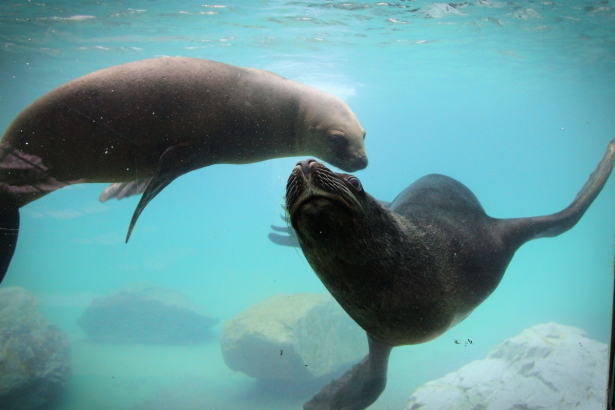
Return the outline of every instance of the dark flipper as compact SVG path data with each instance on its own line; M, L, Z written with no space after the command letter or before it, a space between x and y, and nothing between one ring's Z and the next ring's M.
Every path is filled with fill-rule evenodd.
M299 247L298 241L295 230L291 227L281 227L270 225L271 229L277 232L281 232L286 233L286 235L282 235L275 233L269 233L268 237L270 241L277 245L292 247Z
M146 188L134 213L131 221L126 239L127 244L132 231L141 213L150 201L176 178L189 172L206 166L212 163L205 160L211 155L206 155L201 151L202 145L196 142L188 142L168 147L159 159L156 171L151 181Z
M611 174L615 157L615 139L610 142L604 156L593 173L577 195L571 205L559 212L551 215L528 218L504 219L499 221L501 237L504 242L518 247L530 240L545 237L553 237L561 234L572 228L580 219L600 192Z
M290 225L287 212L284 215L280 215L280 218L286 223L286 227L280 227L273 225L269 225L273 231L285 233L287 235L282 235L275 233L269 233L268 237L270 241L277 245L284 246L299 248L298 237L297 239L296 231ZM285 206L283 204L281 209L286 210Z
M369 353L363 360L354 366L338 379L334 380L326 386L308 402L304 404L303 410L364 410L375 401L385 389L387 376L388 361L392 346L374 339L368 335Z
M274 233L270 233L269 232L268 237L270 241L277 245L283 246L294 247L299 247L297 246L299 245L292 241L291 237L287 235L281 235Z
M105 202L113 198L120 200L124 198L140 194L144 192L149 184L153 178L148 178L146 179L136 180L131 182L115 183L108 186L101 194L99 198L99 202Z
M48 167L44 164L44 160L37 156L26 153L14 148L9 144L2 141L0 144L0 192L17 199L19 206L22 206L49 193L64 187L70 184L85 182L85 180L64 181L60 181L50 175Z
M8 195L4 194L0 196L0 282L2 281L7 271L14 253L18 237L19 227L20 221L19 208L16 200Z

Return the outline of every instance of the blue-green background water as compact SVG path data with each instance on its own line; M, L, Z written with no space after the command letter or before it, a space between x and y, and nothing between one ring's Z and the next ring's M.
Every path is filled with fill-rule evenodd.
M615 132L615 5L608 1L572 1L470 2L456 4L455 13L439 16L432 3L421 1L361 2L237 1L208 4L180 1L64 1L5 1L0 4L0 129L5 129L20 111L46 92L76 77L113 65L158 56L191 56L265 69L324 90L345 99L367 131L368 168L355 174L369 193L387 201L419 177L439 172L460 180L472 190L492 217L520 217L553 213L567 207L595 167ZM2 286L21 286L35 293L42 313L70 336L74 371L59 409L127 409L161 388L198 382L204 398L203 408L298 408L299 402L282 393L259 393L252 380L225 367L217 342L201 346L177 347L96 345L86 343L75 321L94 297L131 284L145 282L182 291L222 323L260 300L281 293L326 291L299 251L273 245L267 238L270 223L278 224L287 178L299 157L246 165L217 165L191 173L173 182L145 209L128 245L123 241L138 198L98 203L98 196L105 185L77 185L55 192L23 208L18 248ZM401 409L414 389L483 356L498 343L535 324L552 321L585 329L590 337L608 344L612 303L615 184L613 177L577 226L560 237L529 242L518 251L497 291L466 320L433 343L393 349L387 389L373 409ZM472 346L456 346L454 339L473 339Z

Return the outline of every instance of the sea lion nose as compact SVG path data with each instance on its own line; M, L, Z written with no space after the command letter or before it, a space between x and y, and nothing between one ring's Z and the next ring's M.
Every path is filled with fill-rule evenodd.
M368 163L368 160L366 155L362 155L358 157L355 162L356 170L361 170L367 167ZM353 172L355 171L350 171Z
M306 178L307 176L308 178L310 171L310 165L312 162L316 162L317 161L313 159L309 159L307 160L301 161L297 163L297 166L300 166Z

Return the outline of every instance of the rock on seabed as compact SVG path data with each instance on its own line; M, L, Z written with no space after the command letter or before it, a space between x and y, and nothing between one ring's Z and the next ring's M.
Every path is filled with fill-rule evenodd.
M278 295L258 303L225 323L221 337L221 346L225 363L232 369L262 380L308 381L332 375L362 359L368 353L366 334L343 310L329 294L303 294Z
M87 335L90 342L128 344L134 343L175 345L202 343L211 338L210 328L217 323L216 319L206 316L182 293L171 289L145 284L141 284L109 293L94 300L76 322Z
M44 319L36 306L36 298L29 292L19 287L7 287L0 289L0 409L15 410L29 410L41 406L62 390L71 372L70 353L67 336L54 325Z
M588 338L584 331L574 327L551 323L531 327L515 337L506 340L490 352L486 359L472 362L457 371L437 380L429 382L413 392L405 410L438 410L445 409L468 410L507 410L511 409L552 410L596 410L605 408L608 361L608 348L606 344Z

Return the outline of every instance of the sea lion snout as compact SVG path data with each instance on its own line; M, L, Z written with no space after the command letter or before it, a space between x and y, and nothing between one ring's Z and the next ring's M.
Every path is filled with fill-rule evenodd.
M367 154L361 154L363 155L358 155L352 159L352 161L347 165L342 169L344 169L348 172L355 172L366 168L368 164Z
M286 204L288 210L290 211L293 206L300 198L310 195L314 189L313 184L313 167L319 166L324 167L323 165L319 163L314 159L306 159L298 162L291 173L287 183Z
M347 184L358 193L362 191L359 180L354 176L346 174L338 174L333 172L323 164L313 159L297 162L287 182L286 205L290 218L291 225L296 229L297 221L301 213L311 219L319 220L318 215L338 215L337 219L341 220L339 216L339 211L335 211L330 208L343 208L346 215L362 208L356 197L351 191Z
M311 170L310 164L314 162L316 162L317 161L313 159L310 159L306 160L297 162L297 166L301 167L301 169L305 177L308 178Z

